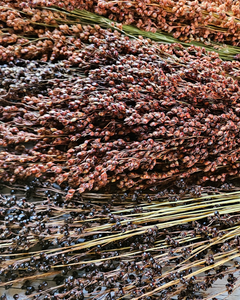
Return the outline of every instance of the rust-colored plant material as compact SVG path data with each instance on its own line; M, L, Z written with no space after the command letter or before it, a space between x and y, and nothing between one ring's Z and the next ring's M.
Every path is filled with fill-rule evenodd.
M224 265L239 256L239 191L226 182L239 176L240 77L240 61L223 61L216 52L208 52L203 48L192 46L187 49L179 44L166 45L140 37L132 39L121 33L122 24L106 24L112 29L104 29L99 25L85 25L76 19L81 13L71 14L52 6L53 4L70 9L77 7L102 14L112 19L148 30L163 29L184 40L198 37L215 41L225 41L233 45L238 44L238 10L234 2L154 1L39 1L1 1L0 14L0 181L1 185L0 206L0 287L11 288L21 284L27 298L42 300L79 299L103 300L124 299L202 299L201 293L211 287L216 280L228 275L226 289L230 295L240 284L236 276L239 266L237 260L230 268ZM48 287L47 278L54 278L56 285ZM22 299L16 293L13 299ZM1 300L6 299L6 295L0 295ZM36 285L36 279L44 279Z
M51 49L51 57L61 57L60 51L65 59L64 62L53 65L31 61L31 63L18 59L1 68L2 83L1 92L1 145L3 149L0 156L1 180L12 182L34 176L57 182L61 187L70 185L69 198L77 191L81 193L115 185L120 189L127 190L132 188L143 189L171 182L178 178L195 179L201 184L207 181L225 182L226 177L238 177L239 163L239 105L238 101L240 92L238 83L240 63L236 61L230 62L223 62L216 53L206 53L204 49L193 46L186 50L178 44L169 46L142 39L132 40L116 31L104 30L99 27L84 26L84 35L73 39L70 47L60 43ZM64 40L64 34L55 29L51 39ZM75 41L81 45L76 52ZM79 77L70 73L81 72ZM29 49L27 57L32 57Z
M240 16L239 3L233 0L227 1L218 1L198 0L194 1L188 0L179 1L175 0L140 0L134 1L130 0L124 1L101 0L93 2L92 10L97 13L126 24L132 24L144 30L155 32L161 30L173 34L174 37L184 41L195 40L209 41L208 40L235 45L239 44L240 29L239 16ZM84 0L79 8L84 8ZM76 5L78 5L76 0Z
M20 8L26 13L39 7L48 7L55 5L72 10L77 8L91 11L127 25L134 25L141 29L153 32L160 30L173 34L174 37L179 38L184 41L199 40L207 42L210 40L222 43L228 43L234 45L239 45L240 29L240 21L239 23L240 11L238 1L232 0L227 1L217 0L213 1L205 0L194 0L196 1L186 0L126 0L117 1L109 0L93 0L89 1L75 0L76 1L68 0L60 1L56 0L46 1L47 0L22 1L7 1L7 4L14 8ZM34 22L39 22L43 20L50 24L55 24L54 13L48 13L44 16L40 16L39 11L33 18ZM19 21L15 26L24 26L23 22ZM10 18L9 23L14 19L14 13ZM2 5L6 5L6 1L1 1Z

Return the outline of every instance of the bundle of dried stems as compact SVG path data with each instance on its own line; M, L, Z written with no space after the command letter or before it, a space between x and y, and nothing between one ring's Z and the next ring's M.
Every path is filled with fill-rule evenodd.
M1 260L0 287L10 288L21 285L27 295L26 299L160 299L170 299L177 295L178 299L203 299L201 293L211 287L217 279L227 276L228 281L226 288L231 294L240 284L235 274L239 268L238 262L240 239L239 192L226 184L220 189L207 188L201 189L196 186L186 186L183 181L178 182L174 189L147 195L140 192L116 195L84 194L80 197L76 197L70 202L65 199L65 192L34 180L27 186L15 185L9 193L3 193L0 200L1 210ZM53 277L56 285L48 288L46 280ZM225 263L235 261L233 267L226 267ZM199 197L189 198L193 193L202 193ZM36 286L36 279L42 279L46 281ZM179 193L180 188L185 194Z
M73 0L64 3L75 7L72 12L53 6L54 2L34 1L2 1L0 9L1 30L0 45L0 180L10 186L9 192L3 189L0 198L0 250L1 254L0 287L10 288L22 282L27 298L43 300L76 299L173 299L203 299L201 292L211 287L216 280L228 276L226 288L229 294L240 285L236 272L239 268L237 259L232 267L227 268L225 264L239 257L240 237L239 190L224 182L239 176L240 162L239 144L240 108L240 61L229 61L240 52L235 46L238 33L238 10L230 1L221 6L234 13L230 18L225 12L220 15L215 6L203 1L177 2L126 1L85 2L77 1L80 7L106 15L114 20L136 25L142 29L161 11L167 27L163 28L157 22L157 27L188 39L191 31L219 42L224 38L231 45L221 46L212 42L208 45L198 42L191 45L160 32L146 32L130 25L116 23L111 20L77 8ZM36 287L35 279L54 277L55 286L49 288L45 281ZM191 30L183 30L182 19L188 20ZM201 30L196 24L196 18L205 24ZM134 20L139 13L143 16L137 24ZM180 22L179 29L170 29L176 22ZM141 12L135 3L146 8ZM125 13L127 6L133 17ZM187 11L190 3L195 10ZM216 189L207 186L214 183ZM91 192L101 190L104 194ZM113 190L120 193L111 195ZM3 294L0 299L7 299Z

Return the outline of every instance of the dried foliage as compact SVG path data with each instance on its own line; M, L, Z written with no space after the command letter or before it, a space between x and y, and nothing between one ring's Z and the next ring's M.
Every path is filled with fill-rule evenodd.
M225 182L226 177L238 177L239 167L239 85L238 81L240 62L223 62L216 53L207 54L203 49L193 46L186 51L179 45L162 45L146 40L132 40L115 31L88 26L88 33L79 38L81 45L77 52L74 45L70 45L73 49L64 51L64 44L59 42L53 54L62 51L67 59L63 63L62 68L58 66L52 67L42 63L17 60L1 68L2 83L1 90L1 145L4 149L0 156L0 179L14 183L16 179L25 179L33 175L56 182L63 187L70 186L69 199L77 190L80 194L88 190L97 190L113 184L124 190L132 188L143 189L172 182L177 178L193 179L201 184L207 181ZM83 72L85 77L71 76L71 72ZM64 37L63 33L55 31L60 37Z
M21 1L2 1L3 6L7 2L14 7L19 7L28 12L29 7L50 6L55 5L72 10L77 8L91 11L127 25L134 25L143 30L154 32L161 30L170 33L175 37L185 41L194 40L201 40L206 41L209 39L213 41L235 45L239 45L240 29L239 19L240 15L239 2L234 0L217 0L213 1L205 0L197 0L193 1L189 0L135 0L137 1L129 0L116 1L110 0L93 0L89 1L75 0L66 0L62 1L54 0L48 0Z
M54 1L2 1L0 9L1 30L0 43L0 182L10 186L8 193L4 185L0 198L0 248L1 254L0 285L8 289L21 283L27 298L43 300L78 299L143 299L203 299L201 293L210 288L217 279L228 276L226 288L229 294L240 285L236 275L239 265L237 261L228 269L225 264L239 257L239 192L225 181L239 177L240 75L240 61L223 61L220 57L230 59L240 51L234 46L217 48L218 53L205 51L213 48L207 44L203 47L176 42L171 36L153 32L153 26L170 32L184 40L198 36L220 42L224 40L235 46L238 36L238 12L232 2L154 2L109 2L67 1L63 3L71 12L53 6ZM53 278L56 284L51 288L46 281L36 285L36 279ZM82 10L77 7L102 14L124 25ZM143 32L127 24L132 24L149 32ZM224 13L225 9L234 14L231 18ZM151 39L135 38L140 34ZM103 190L104 194L89 193ZM216 9L221 3L221 13ZM208 187L211 183L219 188ZM17 293L13 299L20 299Z
M30 3L26 4L25 2L18 3L5 3L0 8L0 19L2 27L0 23L1 34L0 43L4 46L0 48L0 54L3 59L8 61L16 57L27 56L38 58L41 54L45 60L49 59L53 60L57 57L45 54L50 53L56 49L56 45L64 43L66 45L65 52L73 43L79 47L78 40L88 34L88 30L81 25L88 25L92 24L106 28L111 28L123 33L132 38L137 38L141 36L145 38L149 38L157 42L170 44L175 43L179 43L186 48L192 45L202 47L208 51L214 51L218 53L222 59L227 60L239 59L240 52L238 47L231 44L225 45L218 43L214 40L206 40L197 38L193 40L185 40L182 38L177 38L171 33L164 32L159 30L155 31L148 31L137 28L136 24L130 25L122 24L111 20L107 18L83 9L88 9L88 5L84 2L86 4L80 6L83 10L75 9L71 12L60 8L57 6L52 6L48 3L49 7L34 5ZM60 39L57 33L59 30L64 33L64 38ZM52 31L57 27L58 31Z
M169 299L177 295L177 299L203 299L201 294L212 286L217 279L227 278L226 289L230 295L239 285L236 275L239 269L238 261L240 240L239 235L239 191L235 191L231 186L224 184L220 189L202 188L195 186L188 186L181 180L170 190L148 195L137 192L130 194L109 195L105 194L86 194L81 197L74 197L71 202L66 200L66 193L50 186L43 186L37 179L24 186L14 186L8 195L5 191L0 198L1 213L0 238L1 242L0 246L1 254L0 286L9 289L20 285L26 294L25 299L53 300L70 299ZM55 285L48 287L48 278L53 278ZM226 262L236 261L231 267L225 267ZM188 198L193 195L198 198ZM13 298L18 299L17 293Z

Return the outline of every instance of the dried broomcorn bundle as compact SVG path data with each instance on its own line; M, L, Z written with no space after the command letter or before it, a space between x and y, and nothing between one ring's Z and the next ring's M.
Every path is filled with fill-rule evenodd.
M180 45L164 45L141 39L132 40L116 31L105 30L98 27L84 26L84 36L79 37L82 44L78 51L70 50L64 53L66 60L57 74L47 67L41 71L34 61L27 67L18 67L19 61L10 63L11 67L2 68L2 84L1 131L0 142L4 150L0 155L1 180L12 182L34 176L55 182L63 187L70 186L68 198L72 197L75 193L115 186L122 190L137 189L144 189L171 183L180 178L194 180L200 184L211 181L224 182L226 178L238 176L239 168L239 86L238 82L240 62L223 62L216 53L207 53L203 48L191 46L187 51ZM82 72L81 78L71 75L73 65L76 72ZM37 95L32 86L37 82L41 83ZM31 143L31 146L25 147L25 143ZM68 69L69 75L65 75Z

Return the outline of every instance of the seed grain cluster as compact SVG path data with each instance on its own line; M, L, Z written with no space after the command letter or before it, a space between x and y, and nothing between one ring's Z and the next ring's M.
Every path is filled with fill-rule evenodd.
M1 243L0 247L1 255L0 286L7 290L0 299L5 299L9 289L20 287L29 299L48 300L72 299L77 300L103 298L110 300L117 299L170 299L175 296L179 299L203 299L201 293L207 290L219 279L227 278L226 289L230 295L240 285L237 275L240 266L236 260L233 265L226 267L224 263L229 262L238 256L240 240L236 230L239 224L239 192L235 192L232 186L225 184L219 189L214 188L201 188L197 186L187 186L183 180L178 181L173 188L147 195L140 191L129 194L101 195L88 195L76 197L69 202L66 198L64 192L35 179L29 182L27 186L17 185L8 194L1 189L0 206L1 215L0 236ZM182 209L188 214L179 219L178 215ZM17 292L13 299L21 299ZM49 286L49 279L53 280L54 284ZM195 266L201 267L196 272ZM189 196L200 197L195 199ZM204 215L207 211L208 217Z
M5 148L0 157L1 171L0 176L2 180L13 182L18 178L25 179L32 175L72 187L69 197L77 190L80 194L87 190L98 190L114 183L121 189L138 188L143 189L164 183L175 178L189 178L193 176L201 183L208 181L225 181L226 176L237 176L239 167L239 87L238 80L240 63L235 61L231 62L224 62L214 53L205 53L204 49L192 47L185 51L180 45L159 45L148 40L131 40L117 32L87 26L88 32L81 41L82 44L78 51L66 51L63 66L41 66L36 62L21 66L20 59L1 69L2 82L1 95L1 146ZM82 72L79 77L67 75L77 70ZM33 146L25 147L31 141Z
M171 299L176 296L180 299L202 299L201 293L210 288L217 279L227 276L227 290L230 295L240 284L236 276L239 266L237 260L232 267L225 267L225 263L232 261L239 256L239 193L228 181L239 177L240 78L240 61L223 61L218 54L196 46L185 48L180 44L160 44L141 37L132 39L121 33L122 24L114 24L110 30L97 25L84 25L52 4L72 9L77 7L100 13L114 20L136 25L142 29L153 31L153 27L166 30L185 40L196 34L219 42L223 40L235 45L239 30L226 22L229 18L223 10L233 11L233 23L239 15L232 1L217 3L190 1L176 3L172 1L159 2L143 1L132 2L88 1L67 1L66 2L34 1L2 1L0 8L1 33L0 38L0 211L0 287L11 288L21 283L28 298L41 300L80 299L136 299ZM213 31L213 26L229 29L220 34ZM196 17L207 26L200 30L196 23ZM48 278L54 278L54 287L48 287ZM183 27L182 18L191 25ZM45 279L36 286L36 279ZM221 12L216 10L217 4L221 6ZM15 293L14 300L22 297ZM7 296L3 294L0 299L5 300Z
M10 5L14 7L20 7L26 11L33 7L57 5L71 10L77 8L82 9L106 16L111 19L129 25L134 25L147 31L155 32L161 30L173 34L173 36L183 41L196 40L208 41L209 39L220 43L228 43L236 46L239 44L240 26L239 19L240 15L239 2L234 0L225 1L221 0L210 1L206 0L183 0L179 1L175 0L140 0L134 1L130 0L118 1L107 0L75 1L70 0L64 1L50 0L52 1L42 0L35 0L33 1L14 1L14 3L10 1ZM35 19L37 22L40 18L37 15ZM52 15L44 17L50 19Z

